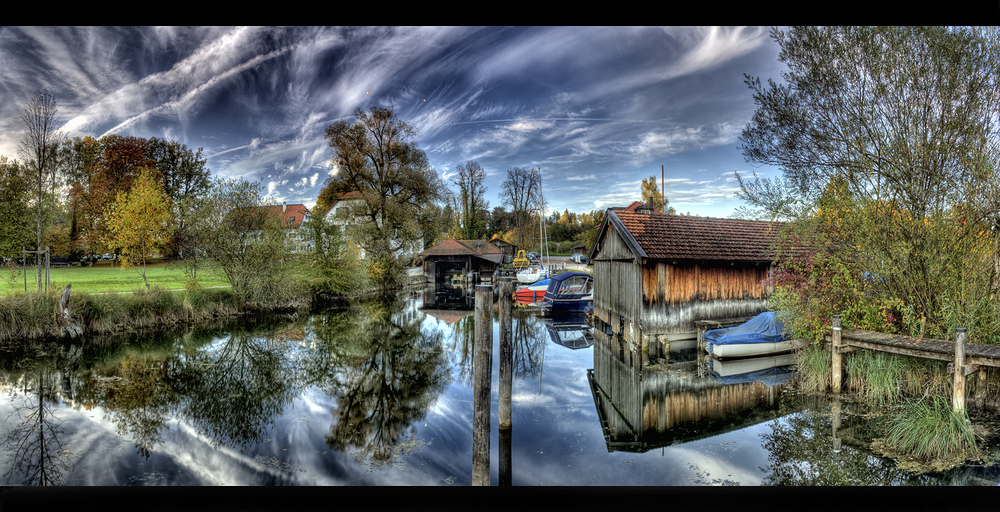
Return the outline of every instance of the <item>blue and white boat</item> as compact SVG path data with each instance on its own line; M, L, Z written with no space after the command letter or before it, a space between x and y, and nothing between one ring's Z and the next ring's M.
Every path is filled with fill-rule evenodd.
M547 314L553 314L569 312L582 312L593 302L593 278L590 274L579 272L564 272L550 278L549 285L542 300L538 305Z
M793 351L808 345L808 341L800 339L790 339L786 332L784 325L774 312L764 312L738 326L706 331L704 335L706 349L710 355L721 358L758 356Z

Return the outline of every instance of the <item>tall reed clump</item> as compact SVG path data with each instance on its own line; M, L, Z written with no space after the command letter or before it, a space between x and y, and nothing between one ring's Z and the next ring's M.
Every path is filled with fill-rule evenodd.
M58 299L55 293L16 293L8 295L0 296L0 341L5 341L23 339L41 338L52 334L55 321L55 313L58 303Z
M845 367L847 371L846 385L849 389L870 404L879 405L886 405L898 402L903 397L903 384L906 366L901 358L893 355L875 351L859 351L850 354L845 360Z
M796 377L802 390L809 393L823 393L831 386L831 357L830 352L814 344L797 352L795 356Z
M954 411L947 398L939 396L932 396L906 401L898 406L887 433L886 444L890 449L913 457L940 468L949 467L969 459L979 458L980 453L976 445L974 433L965 413L958 413Z

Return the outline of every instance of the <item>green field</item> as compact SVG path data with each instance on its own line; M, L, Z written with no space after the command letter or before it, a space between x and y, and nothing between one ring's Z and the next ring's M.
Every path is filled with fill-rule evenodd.
M50 284L57 290L63 290L67 284L71 284L74 293L126 292L144 288L142 276L133 268L123 270L106 262L89 267L51 268L49 276ZM183 289L186 278L181 266L164 263L155 263L146 267L146 276L151 286L158 286L164 289ZM0 294L9 294L13 292L23 292L25 287L24 277L20 268L9 269L0 268ZM198 280L201 287L228 286L228 282L217 272L200 270ZM35 289L33 269L29 268L28 283L27 287L30 292Z

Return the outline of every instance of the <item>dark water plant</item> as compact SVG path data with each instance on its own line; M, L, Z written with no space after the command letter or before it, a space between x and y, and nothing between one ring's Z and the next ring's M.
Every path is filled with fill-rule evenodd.
M888 428L886 446L890 451L905 454L931 468L940 469L953 466L966 460L979 458L980 454L972 427L965 412L956 412L945 397L933 396L905 401L896 407L894 416Z

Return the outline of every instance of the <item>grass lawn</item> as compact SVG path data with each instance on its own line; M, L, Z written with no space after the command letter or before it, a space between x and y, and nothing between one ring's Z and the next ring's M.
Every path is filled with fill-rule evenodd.
M123 269L108 262L103 262L90 267L50 268L50 283L60 292L67 284L71 284L74 293L125 292L144 288L142 276L133 268ZM151 286L159 286L164 289L183 289L186 278L181 266L160 262L147 265L146 270L147 279ZM24 277L19 268L11 269L0 269L0 295L24 291ZM218 272L199 271L199 282L203 287L218 286L228 286L228 282ZM35 289L33 269L29 268L28 283L29 291Z

